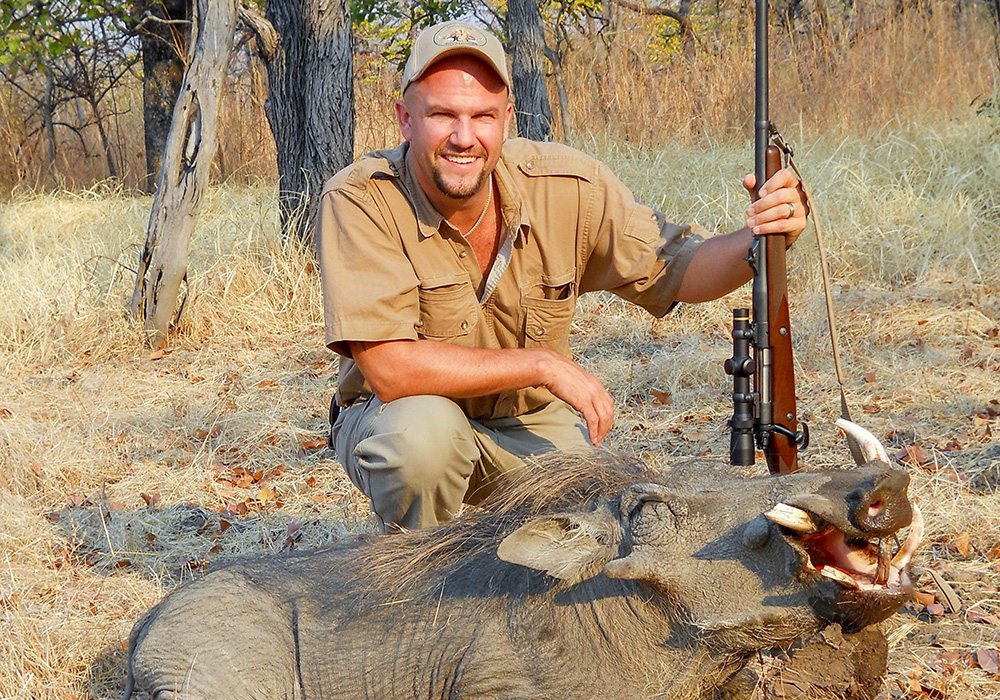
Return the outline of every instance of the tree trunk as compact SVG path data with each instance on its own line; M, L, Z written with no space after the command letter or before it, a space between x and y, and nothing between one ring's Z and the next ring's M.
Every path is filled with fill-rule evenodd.
M54 79L52 71L47 71L43 99L43 123L46 145L46 178L50 184L54 186L57 180L56 175L56 144L54 124L55 99L54 94Z
M551 141L551 125L552 117L542 67L544 55L544 34L542 20L536 0L509 0L507 18L508 32L511 42L512 64L512 76L518 135L540 141Z
M568 145L572 145L572 123L569 108L568 94L563 73L563 63L562 54L557 50L552 50L546 47L544 51L552 67L553 77L556 87L558 98L560 123L562 131L562 141Z
M184 77L185 65L184 58L188 50L190 35L190 24L184 24L190 20L188 0L140 0L136 9L142 23L140 31L143 72L143 105L146 175L142 185L144 191L152 193L160 172L173 112Z
M100 137L105 156L109 178L115 179L119 179L119 173L113 155L113 150L106 131L104 121L104 116L98 102L91 102L90 105Z
M132 315L142 321L154 346L163 342L174 315L181 285L186 276L191 234L198 216L202 196L209 180L209 170L218 145L217 120L222 85L228 70L236 20L236 0L197 0L196 21L192 28L194 51L173 115L148 226L146 242L142 252L131 307Z
M280 38L269 59L264 51L268 74L268 97L265 103L265 111L276 141L279 182L279 208L281 225L285 236L293 234L306 241L311 235L313 220L323 185L328 178L353 161L354 134L353 41L348 0L268 0L265 16Z

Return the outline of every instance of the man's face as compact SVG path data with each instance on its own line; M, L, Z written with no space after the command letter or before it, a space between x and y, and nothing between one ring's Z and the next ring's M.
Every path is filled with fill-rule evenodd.
M410 144L410 152L419 183L433 203L442 199L467 200L481 190L499 158L503 142L507 136L513 108L508 101L507 88L494 71L481 61L471 56L447 57L434 64L419 80L408 87L402 99L395 104L398 121L402 135Z

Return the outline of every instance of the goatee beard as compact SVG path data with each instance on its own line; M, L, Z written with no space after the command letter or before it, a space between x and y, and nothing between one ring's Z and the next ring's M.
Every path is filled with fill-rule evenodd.
M474 183L468 184L462 182L455 184L450 184L445 181L440 169L434 168L432 172L432 176L435 184L442 193L454 199L465 200L469 199L480 191L489 177L489 173L484 169Z

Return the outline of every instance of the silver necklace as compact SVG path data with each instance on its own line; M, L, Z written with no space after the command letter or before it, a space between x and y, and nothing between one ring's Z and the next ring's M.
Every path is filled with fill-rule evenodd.
M491 203L492 197L492 173L489 180L489 189L487 202L481 214L473 225L465 234L461 234L463 239L467 239L478 227L483 221Z

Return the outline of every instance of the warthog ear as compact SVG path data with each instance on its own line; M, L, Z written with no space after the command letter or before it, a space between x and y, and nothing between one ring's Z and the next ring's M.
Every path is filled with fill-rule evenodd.
M595 512L560 514L538 517L528 521L502 540L496 553L501 560L545 572L551 576L570 583L577 583L593 576L618 553L622 532L619 522L604 508Z

